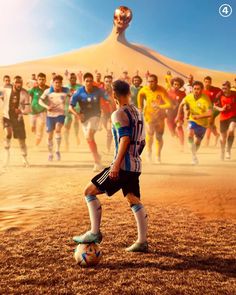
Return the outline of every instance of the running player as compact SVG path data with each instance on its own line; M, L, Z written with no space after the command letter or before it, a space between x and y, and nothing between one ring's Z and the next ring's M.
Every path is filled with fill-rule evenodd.
M171 80L171 88L168 92L168 95L171 100L172 106L172 108L168 109L167 112L167 123L172 136L178 135L177 136L179 137L181 148L181 150L183 150L184 144L184 133L182 125L183 125L184 119L184 112L182 115L182 119L180 123L176 123L175 120L178 112L178 108L183 99L186 95L185 91L179 90L183 87L184 83L183 79L176 77Z
M163 145L163 136L165 124L165 119L166 115L165 110L171 107L171 104L166 91L164 88L158 85L158 79L156 75L152 74L148 76L148 85L143 87L138 94L138 106L141 111L144 111L144 117L146 124L146 132L147 154L147 158L148 162L152 162L152 150L153 138L155 134L156 140L156 158L155 162L158 164L161 163L161 152ZM145 107L144 105L144 101L146 101Z
M36 146L38 146L42 140L44 128L46 121L46 109L39 104L39 99L42 95L45 90L49 88L50 87L46 85L46 75L43 73L39 73L37 76L37 85L39 86L34 87L28 91L31 97L31 131L36 134Z
M195 81L193 84L193 93L191 93L184 98L179 106L178 113L176 118L176 122L182 123L182 114L184 106L187 104L190 115L188 125L188 140L191 148L192 156L192 163L197 166L198 162L198 159L196 155L207 128L209 124L209 119L212 115L212 104L210 100L206 95L202 93L204 88L203 83L199 81ZM196 138L194 141L194 136Z
M26 85L28 89L32 89L33 87L37 87L37 83L36 74L32 74L31 77L32 78L28 80L26 84Z
M165 87L167 91L170 90L171 86L171 81L173 77L172 76L171 71L167 71L166 75L165 76Z
M67 98L69 94L69 89L62 86L63 81L63 77L60 75L56 75L53 79L53 84L50 88L45 90L39 100L40 105L47 109L47 116L46 121L48 136L48 149L49 153L48 160L51 161L53 160L53 136L55 130L56 148L56 158L59 162L61 159L60 147L61 143L61 130L63 126L65 119L65 106Z
M138 93L142 87L142 78L138 75L137 75L132 78L132 84L130 88L131 94L131 100L133 104L137 107L138 107L137 96L138 98Z
M12 88L7 87L0 90L0 97L3 101L3 126L5 135L4 139L5 157L3 167L5 168L9 165L10 155L10 146L12 135L13 133L13 137L18 139L23 159L23 163L25 167L30 167L27 158L27 147L25 142L26 136L25 127L23 117L23 115L27 115L30 111L30 98L27 92L23 87L23 79L19 76L15 76L13 82Z
M224 160L224 158L229 159L231 159L231 150L233 145L236 126L236 91L232 91L230 90L231 86L230 82L226 81L222 86L222 93L217 94L217 102L215 106L215 107L219 112L220 110L220 122L221 144L221 159ZM226 156L225 157L225 152L226 140L227 142Z
M234 80L234 84L231 88L232 91L236 91L236 77Z
M212 79L210 76L206 76L204 79L204 86L203 93L207 95L210 99L213 105L215 103L216 97L219 92L221 92L221 89L212 85ZM206 135L206 144L208 147L210 140L210 136L212 132L215 137L215 146L217 146L217 144L220 134L219 136L215 122L216 117L219 115L219 111L218 111L213 108L213 114L209 121L209 127L207 128Z
M106 95L109 99L109 100L102 98L101 99L101 123L104 127L107 133L106 152L107 154L110 153L111 146L112 142L111 120L111 115L116 108L112 93L112 80L113 80L111 75L108 75L104 77L104 88Z
M64 126L65 127L64 131L64 135L66 151L70 150L69 149L69 135L73 119L73 116L69 111L70 98L68 97L67 97L65 113L66 113L65 121ZM69 84L66 86L68 87L70 92L70 96L71 96L83 85L75 83L77 82L77 78L75 73L71 73L69 79ZM78 146L80 142L79 133L79 120L77 116L74 116L74 129L77 142ZM79 112L79 106L77 103L76 107L76 111Z
M192 93L193 87L194 78L192 74L190 74L188 78L188 82L185 84L184 85L184 89L186 93L187 94L188 94Z
M121 80L127 82L129 84L131 84L131 79L129 75L128 76L128 71L125 70L125 72L124 70L120 79Z
M11 80L9 75L4 75L3 80L3 88L12 88Z
M91 152L93 156L94 160L94 166L93 170L94 172L102 170L103 166L101 164L101 157L98 152L97 147L95 140L95 134L98 129L100 120L101 112L100 101L102 97L106 98L105 94L103 90L98 88L94 84L93 75L90 73L85 73L83 78L84 80L85 86L81 87L72 97L70 104L69 110L76 116L81 120L83 131ZM78 114L75 109L77 103L79 102L80 110Z
M144 124L142 115L134 105L130 105L130 93L129 84L120 80L118 80L113 83L114 98L118 109L112 115L112 122L115 145L115 157L110 167L105 169L100 173L94 177L85 189L84 193L88 208L91 224L91 230L82 235L72 238L77 243L89 243L94 242L99 244L102 240L102 234L100 231L101 216L102 211L100 202L96 195L105 193L109 196L111 196L121 189L131 208L136 220L138 232L138 238L136 242L125 250L128 252L148 252L147 233L147 216L144 208L140 200L139 177L141 173L141 160L140 155L145 145L144 134Z

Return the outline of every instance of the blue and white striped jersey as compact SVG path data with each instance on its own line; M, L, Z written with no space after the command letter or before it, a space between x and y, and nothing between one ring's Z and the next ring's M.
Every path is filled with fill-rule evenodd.
M119 142L121 137L126 136L130 136L130 144L125 155L120 167L122 170L134 172L141 172L141 160L140 156L143 146L145 138L144 122L142 113L133 105L126 105L113 112L111 119L112 119L112 131L115 143L115 150L114 161L116 158L118 151Z

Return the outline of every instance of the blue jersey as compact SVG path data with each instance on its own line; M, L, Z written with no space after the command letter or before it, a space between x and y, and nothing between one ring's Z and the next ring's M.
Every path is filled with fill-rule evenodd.
M70 105L74 107L75 107L77 103L79 103L80 109L80 113L84 113L85 121L92 117L96 116L100 117L101 113L100 103L100 99L103 98L107 99L107 96L103 90L96 87L94 87L92 92L90 93L86 92L84 85L83 87L79 88L76 93L74 93L71 99Z
M145 138L144 123L143 116L141 112L133 105L126 105L113 112L111 119L112 119L112 131L115 143L115 155L114 159L115 161L118 151L119 143L120 139L124 136L129 136L130 140L130 143L120 167L122 170L134 172L141 172L141 160L140 155L142 151Z

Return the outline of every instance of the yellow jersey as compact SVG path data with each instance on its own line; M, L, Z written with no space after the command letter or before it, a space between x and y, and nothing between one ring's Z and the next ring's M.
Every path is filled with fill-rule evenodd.
M212 109L212 104L208 96L204 94L203 94L197 99L196 100L192 92L183 99L183 102L189 106L190 112L189 121L192 121L203 127L208 127L209 123L209 118L207 118L193 119L192 115L201 115L205 113L209 110Z
M151 122L159 120L163 120L164 122L165 116L165 109L167 109L171 107L171 103L168 97L166 90L162 87L158 85L155 91L152 91L149 86L145 86L139 90L137 101L138 101L138 108L139 108L143 109L144 113L144 117L146 122ZM145 99L145 106L143 106L143 103Z

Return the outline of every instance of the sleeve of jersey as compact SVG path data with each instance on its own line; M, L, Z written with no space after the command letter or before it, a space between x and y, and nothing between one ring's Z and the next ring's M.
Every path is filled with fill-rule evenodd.
M78 101L79 101L79 97L78 90L77 92L73 94L70 101L70 105L73 107L75 107Z
M41 97L40 97L43 101L47 98L49 91L47 88L43 93Z
M115 128L118 132L119 136L119 138L126 136L127 136L131 137L132 133L132 129L131 129L128 117L124 112L115 112L117 113L113 113L112 118L112 123Z

